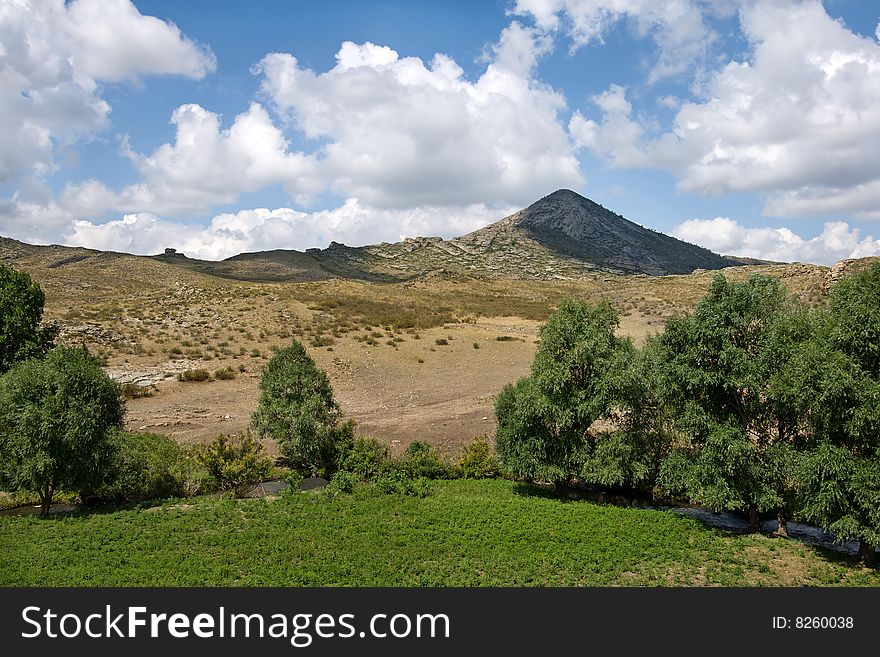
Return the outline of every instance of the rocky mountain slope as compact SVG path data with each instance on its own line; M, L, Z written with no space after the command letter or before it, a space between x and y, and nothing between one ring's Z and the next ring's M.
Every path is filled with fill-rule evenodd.
M436 237L409 238L400 242L354 247L332 242L326 249L280 250L240 254L219 262L194 259L178 253L168 253L151 257L155 261L204 274L245 281L317 281L336 278L384 282L400 282L424 276L565 280L616 274L666 275L760 263L751 259L718 255L708 250L642 227L569 190L558 190L510 216L472 233L449 240ZM95 258L132 257L80 249L46 247L57 251L57 260L50 265L59 267ZM35 248L6 240L7 250L22 252Z
M350 247L334 242L325 249L310 249L305 252L282 250L238 255L219 263L192 260L177 255L157 257L169 262L207 273L246 280L318 280L333 277L393 282L433 273L449 276L466 275L485 278L570 279L610 273L660 275L689 273L699 269L716 269L760 262L750 259L718 255L708 250L642 227L569 190L558 190L516 213L475 232L449 240L436 237L422 237L361 247Z

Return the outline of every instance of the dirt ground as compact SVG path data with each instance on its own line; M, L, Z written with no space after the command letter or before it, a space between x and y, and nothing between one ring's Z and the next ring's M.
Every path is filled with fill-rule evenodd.
M357 422L357 434L379 438L397 452L414 440L425 440L450 453L479 435L494 433L493 397L506 385L528 374L536 346L539 322L512 317L481 318L475 323L452 324L422 331L418 340L408 338L395 348L382 344L374 347L347 337L339 340L330 348L308 348L317 365L327 372L343 412ZM258 360L250 370L229 381L179 382L172 376L157 384L155 396L127 401L127 428L167 434L186 442L206 442L220 433L235 434L246 430L258 400L259 368L261 364ZM646 333L656 329L648 319L636 315L624 318L620 331L641 342ZM514 339L498 341L500 335ZM447 345L435 344L445 338Z
M414 440L426 440L451 453L481 434L494 434L494 398L502 388L529 373L540 325L564 297L590 301L608 299L620 315L620 331L641 345L646 335L661 330L665 318L689 310L706 291L715 273L702 271L686 277L605 276L553 281L460 278L430 275L395 285L344 279L299 283L251 282L215 277L148 258L107 254L73 262L63 247L36 247L9 255L15 266L31 273L47 293L46 320L59 324L61 342L85 345L106 364L108 373L120 383L155 384L153 396L127 400L127 429L165 433L185 442L204 443L220 435L245 432L258 401L260 374L274 351L296 339L304 344L320 368L326 370L344 414L356 421L358 434L379 438L398 452ZM826 269L798 264L756 268L780 278L793 294L812 304L821 298ZM237 375L232 379L180 383L176 375L188 369L217 370L230 367ZM743 266L724 273L741 279L757 269Z

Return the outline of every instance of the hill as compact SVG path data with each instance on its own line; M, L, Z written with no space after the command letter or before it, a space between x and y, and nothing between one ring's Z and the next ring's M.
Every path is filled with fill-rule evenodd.
M221 261L198 260L177 252L151 256L150 260L220 278L254 282L309 282L335 278L376 282L402 282L428 275L450 278L472 277L488 279L572 280L614 274L639 274L654 275L687 274L699 269L711 270L743 265L769 264L758 260L719 255L703 248L645 228L570 190L558 190L524 209L472 233L448 240L437 237L416 237L397 242L355 247L333 242L326 249L308 249L304 252L286 249L240 254ZM107 264L138 256L59 246L36 247L0 237L0 255L7 260L37 258L47 268L60 268L76 263ZM135 269L142 270L166 271L141 262Z
M741 259L722 256L706 249L645 228L570 190L558 190L502 221L458 239L457 243L478 248L510 246L515 247L522 241L532 242L563 258L569 258L597 268L624 273L641 273L651 275L686 274L698 269L717 269L745 264L755 264Z
M699 268L709 270L749 264L767 264L757 260L719 255L703 248L645 228L570 190L558 190L527 207L480 230L449 240L436 237L409 238L399 242L352 248L335 242L325 249L310 249L303 253L280 250L236 256L221 263L206 265L190 265L212 273L250 280L259 275L265 280L319 280L325 276L390 282L404 280L433 272L491 278L534 279L538 280L573 279L610 273L660 275L691 273Z

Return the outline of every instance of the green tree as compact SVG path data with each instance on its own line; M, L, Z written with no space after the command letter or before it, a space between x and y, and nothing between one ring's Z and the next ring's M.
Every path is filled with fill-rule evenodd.
M606 299L596 304L564 299L540 330L540 340L530 376L504 388L496 400L495 411L497 420L496 449L503 466L516 476L535 479L548 479L560 486L581 473L581 464L589 445L591 427L598 419L610 417L621 386L621 378L634 351L631 340L617 337L618 316Z
M43 291L27 274L0 264L0 374L6 372L17 362L31 358L44 356L52 346L58 330L53 326L41 326L41 321L45 299Z
M859 366L875 380L880 379L880 262L876 262L869 269L854 275L843 278L830 290L827 336L830 345L853 359Z
M300 343L294 340L291 345L276 352L262 374L258 407L252 416L252 426L261 437L277 440L281 455L300 471L311 474L330 474L336 469L338 459L353 437L353 422L342 422L342 414L333 397L332 387L326 374L318 368Z
M867 270L841 281L831 291L828 310L820 314L815 338L803 348L786 372L789 394L797 403L799 413L809 427L810 444L799 469L798 478L802 517L824 528L841 540L860 540L860 558L869 561L876 560L876 549L880 544L880 368L880 263Z
M42 516L48 514L55 491L61 488L79 492L96 488L105 480L116 449L113 429L121 427L124 409L116 384L102 371L97 360L83 347L74 348L59 346L49 352L43 360L31 359L18 364L0 378L0 486L7 490L36 491L40 496Z
M691 314L670 318L662 335L658 339L658 351L665 401L674 416L680 443L662 468L661 483L666 490L718 510L747 510L753 526L757 526L760 512L777 509L783 529L785 524L785 503L794 474L784 472L790 450L800 437L796 410L773 392L772 377L796 353L797 345L809 338L812 327L807 314L791 304L777 279L754 274L744 281L729 281L720 273L712 281L709 291Z
M613 423L616 428L598 435L583 464L580 477L587 483L652 496L657 494L656 486L662 464L672 445L674 434L673 418L664 400L660 368L658 366L658 341L656 336L649 336L644 347L633 354L622 370L617 386L618 391Z

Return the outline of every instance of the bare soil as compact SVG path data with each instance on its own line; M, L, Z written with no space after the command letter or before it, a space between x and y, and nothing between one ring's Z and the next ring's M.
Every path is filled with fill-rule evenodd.
M529 373L540 325L564 297L590 300L609 299L620 315L620 331L641 345L647 335L661 330L667 317L689 310L706 291L715 272L698 271L691 275L658 277L602 275L563 280L506 280L428 275L397 284L341 279L307 282L273 282L268 272L250 272L256 278L265 274L267 281L228 279L159 260L61 247L32 247L7 241L0 244L0 260L31 274L46 291L46 319L59 323L63 343L82 343L106 362L107 372L119 382L153 386L153 396L127 400L127 429L168 434L184 442L203 443L221 433L234 434L246 431L259 397L259 377L273 351L297 339L303 343L318 365L327 372L343 412L357 422L357 433L385 441L396 452L415 440L425 440L451 453L481 434L494 434L494 399L502 388ZM824 303L828 269L797 264L737 267L723 273L739 279L757 271L779 277L791 293L810 304ZM205 369L212 373L227 366L236 372L235 379L181 382L176 375L188 369Z

